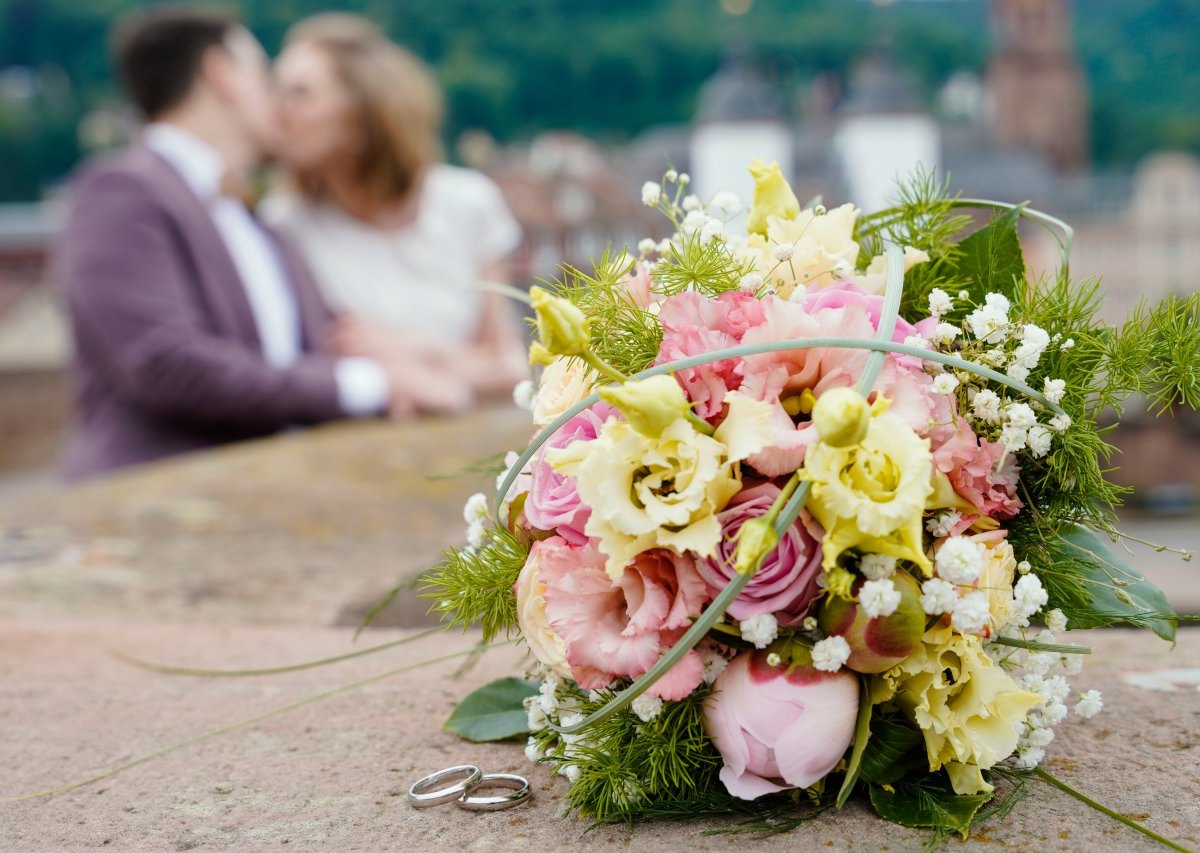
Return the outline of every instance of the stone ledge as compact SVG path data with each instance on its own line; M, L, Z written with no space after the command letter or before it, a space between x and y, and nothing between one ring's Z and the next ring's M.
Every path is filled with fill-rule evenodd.
M562 818L564 782L526 764L520 744L471 745L441 731L440 724L457 700L480 683L522 667L518 649L493 650L485 662L456 681L452 662L410 672L174 753L80 790L37 800L0 804L0 849L65 850L108 845L123 849L280 849L281 845L354 850L496 849L618 845L634 850L725 849L751 840L701 834L727 825L715 822L606 828L584 835L585 823ZM351 631L332 629L61 623L0 620L0 717L7 735L0 744L0 767L6 768L2 794L12 795L77 779L189 736L394 667L471 646L476 638L452 633L335 666L272 677L212 680L161 675L131 668L107 654L113 648L163 661L202 666L261 666L338 654L350 647ZM1116 630L1077 635L1097 649L1077 686L1104 690L1106 710L1091 722L1068 718L1051 747L1049 769L1069 783L1185 845L1200 845L1200 774L1195 733L1200 726L1200 692L1153 693L1126 683L1122 673L1200 666L1200 632L1184 632L1176 650L1147 634ZM967 848L1053 851L1158 849L1147 840L1058 792L1038 785L1005 821L983 824ZM415 812L402 796L415 777L464 760L478 763L490 772L522 772L533 780L536 801L526 808L491 814L466 814L450 807ZM921 850L929 836L881 822L858 804L785 835L751 842L762 849ZM370 641L387 641L399 633L380 630Z

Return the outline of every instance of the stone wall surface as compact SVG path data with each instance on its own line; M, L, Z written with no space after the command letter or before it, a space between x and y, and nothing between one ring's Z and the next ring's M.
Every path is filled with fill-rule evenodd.
M200 734L393 669L471 648L477 635L443 634L333 666L272 676L216 679L167 675L133 667L112 653L192 666L255 667L315 659L395 639L427 622L425 603L406 592L383 620L392 626L353 638L353 626L386 589L428 567L447 544L461 543L463 499L494 481L491 473L444 477L521 443L530 431L525 413L495 408L455 421L344 424L189 456L71 487L49 486L0 499L0 798L78 780ZM440 730L456 700L491 677L520 673L526 663L515 647L494 650L461 678L452 660L400 673L166 754L79 790L18 802L0 799L0 849L60 851L103 847L144 850L321 848L342 850L621 847L637 850L722 849L744 844L767 849L921 850L929 836L880 822L858 803L780 838L702 834L734 825L721 821L597 829L563 815L565 782L525 763L521 743L470 745ZM1104 691L1106 710L1091 722L1068 717L1050 749L1049 770L1095 798L1189 847L1200 846L1200 631L1183 629L1175 648L1146 633L1118 630L1079 635L1097 650L1076 686ZM1037 786L1006 820L985 822L966 847L1046 851L1154 849L1151 842L1049 787ZM415 812L402 796L417 776L464 761L530 776L536 792L533 805L495 814L468 814L451 807ZM1181 610L1197 600L1193 575L1172 563L1168 592ZM1149 528L1147 538L1193 537L1196 524ZM1165 555L1143 556L1139 567L1163 572Z
M782 850L921 851L929 839L925 833L883 823L858 802L785 835L771 838L702 834L736 825L721 821L604 828L584 834L589 824L563 815L565 781L526 763L520 743L469 744L439 728L459 697L493 677L522 671L522 654L512 647L489 652L475 668L456 680L452 661L401 674L191 746L72 792L18 802L0 802L0 850L57 851L101 848L154 851L295 849L378 850L606 849L671 850L778 849ZM274 665L334 655L353 648L350 629L128 625L109 623L4 622L0 621L0 715L6 736L0 742L1 794L10 796L79 780L162 747L363 678L470 647L476 636L440 635L339 665L270 677L211 679L165 675L133 668L111 656L114 650L162 662L214 667ZM1049 770L1073 786L1189 847L1200 846L1200 764L1195 734L1200 724L1200 696L1193 685L1172 693L1153 693L1125 681L1128 673L1200 664L1200 634L1186 633L1177 648L1129 630L1083 635L1098 651L1077 685L1103 688L1106 708L1091 721L1068 718L1050 749ZM1136 851L1157 849L1153 843L1055 790L1039 785L1006 819L984 822L965 847L973 850ZM417 812L403 797L412 781L444 766L472 762L491 772L518 772L532 779L533 804L496 814L464 813L452 805ZM358 647L401 635L382 630L359 639Z

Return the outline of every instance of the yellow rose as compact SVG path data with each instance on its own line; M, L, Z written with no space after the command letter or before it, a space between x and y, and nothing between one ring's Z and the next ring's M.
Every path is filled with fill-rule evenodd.
M701 556L713 556L721 537L721 525L715 516L740 489L740 472L736 463L766 446L771 439L770 405L734 392L727 397L729 412L712 437L699 432L684 418L677 419L655 437L640 433L627 422L609 419L595 440L548 451L545 457L556 470L575 478L579 496L592 511L584 532L600 540L600 550L608 557L606 570L616 580L635 555L659 546L680 554L689 551Z
M807 450L803 470L804 477L813 483L808 508L826 531L823 543L823 569L831 572L843 550L854 548L912 561L929 576L933 569L923 550L922 516L931 487L932 460L928 440L918 437L911 427L896 414L885 412L872 418L863 442L849 447L834 447L819 441Z
M517 617L522 636L535 658L557 674L565 678L571 677L571 669L566 660L566 644L550 625L547 617L544 595L547 588L540 578L541 569L539 559L542 543L537 541L532 549L514 587L517 606Z
M783 176L779 165L776 161L769 164L756 157L752 162L749 170L755 184L753 203L748 214L747 229L752 234L766 235L770 218L792 219L800 212L800 205L790 186Z
M980 545L983 558L983 566L976 587L987 595L990 615L989 625L983 636L989 636L1006 625L1013 615L1013 585L1017 563L1012 547L1003 536L998 536L996 532L979 534L969 537Z
M1003 668L993 662L984 651L980 637L959 634L944 626L927 631L919 648L902 663L884 673L872 686L873 702L892 701L914 721L923 733L931 772L945 766L957 794L973 794L992 790L980 773L1008 757L1016 749L1018 738L1016 727L1041 701L1040 695L1020 689Z
M532 414L535 425L540 428L545 428L572 406L589 396L598 377L595 371L578 359L557 357L543 370L535 400Z

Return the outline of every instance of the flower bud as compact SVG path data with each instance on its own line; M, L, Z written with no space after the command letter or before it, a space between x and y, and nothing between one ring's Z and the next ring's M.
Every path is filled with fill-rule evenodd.
M745 574L755 571L762 559L779 545L779 537L771 523L761 516L744 522L738 532L737 545L735 553L735 569L738 573Z
M578 356L586 353L590 345L590 331L588 319L579 308L566 299L554 296L544 289L536 286L530 289L531 304L535 312L540 342L546 352L553 355Z
M864 397L852 388L835 388L827 391L818 398L812 410L812 421L821 440L832 447L848 447L860 443L866 436L870 422L871 410Z
M618 409L637 432L652 438L658 438L674 421L687 417L690 411L690 404L676 380L669 375L660 375L641 380L628 381L621 384L600 388L598 392L601 399Z
M747 229L750 233L757 233L765 237L768 229L768 218L793 219L800 213L800 205L790 186L784 178L777 162L768 163L756 158L752 162L749 170L755 183L753 204L748 214Z

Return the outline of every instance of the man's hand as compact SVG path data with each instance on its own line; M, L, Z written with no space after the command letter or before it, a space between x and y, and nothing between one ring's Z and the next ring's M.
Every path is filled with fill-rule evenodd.
M332 334L332 343L336 352L343 357L366 357L381 364L388 376L391 395L389 414L396 419L405 419L420 414L457 414L469 409L475 402L474 393L469 383L453 369L455 354L450 347L427 336L406 331L402 332L356 317L346 316L338 319Z
M383 363L388 376L391 393L390 416L398 420L410 418L418 414L459 414L471 408L475 401L474 394L468 383L449 373L438 371L415 362Z

